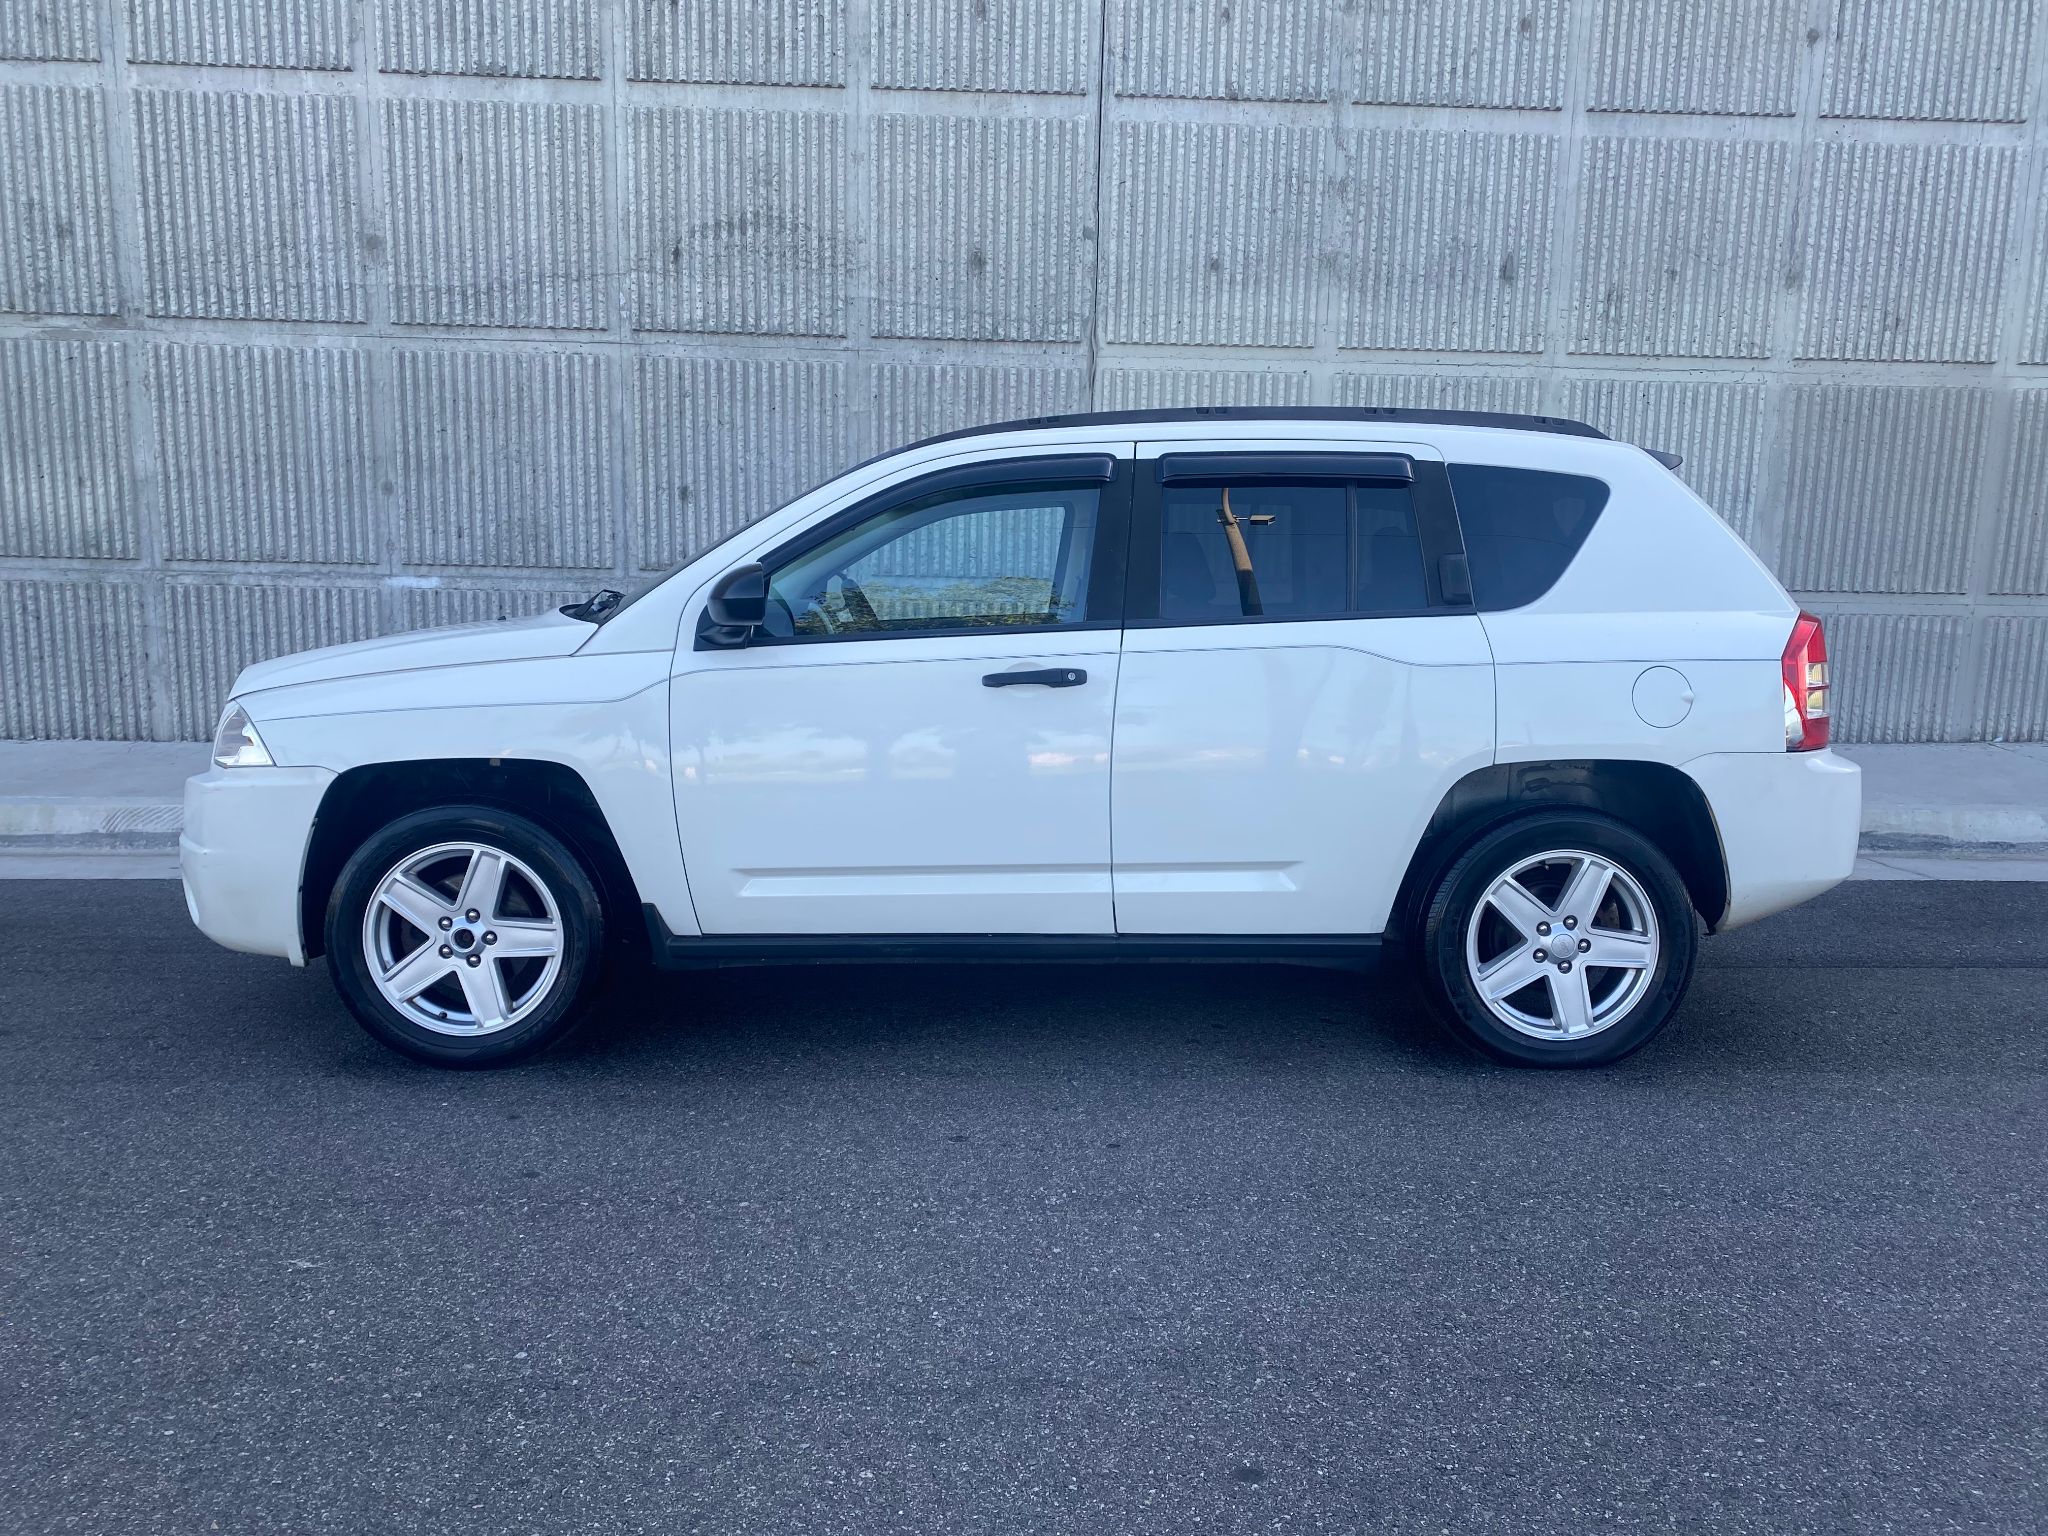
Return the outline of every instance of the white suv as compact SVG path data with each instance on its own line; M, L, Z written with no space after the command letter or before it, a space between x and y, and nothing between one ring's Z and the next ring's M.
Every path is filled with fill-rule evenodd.
M1575 1066L1619 1059L1666 1025L1690 982L1699 933L1749 922L1822 892L1849 874L1859 832L1859 772L1829 751L1824 637L1742 542L1669 471L1676 462L1557 418L1394 410L1212 410L1060 416L945 435L862 464L699 554L628 601L613 592L539 618L403 636L269 660L242 673L220 726L213 768L189 781L181 865L193 920L224 946L303 961L324 951L349 1007L381 1041L443 1066L506 1063L559 1038L591 997L610 938L646 943L656 964L678 968L809 960L1232 958L1356 964L1398 939L1441 1018L1468 1042L1514 1063Z

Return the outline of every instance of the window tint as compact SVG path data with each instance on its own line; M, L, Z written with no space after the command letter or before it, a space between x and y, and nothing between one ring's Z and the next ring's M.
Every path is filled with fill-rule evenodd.
M1101 488L1007 487L939 493L880 512L782 566L771 576L767 632L778 637L898 633L978 627L1035 627L1081 621Z
M1475 606L1482 610L1510 609L1534 601L1553 586L1584 542L1610 493L1606 484L1595 479L1540 471L1452 464L1448 473L1467 552Z
M1171 485L1162 492L1160 618L1179 623L1225 622L1242 617L1305 618L1416 611L1428 604L1410 487L1316 482L1303 484Z
M1412 493L1409 487L1357 485L1353 490L1356 524L1353 611L1364 613L1399 612L1425 608L1428 600L1424 577L1423 559L1414 518Z

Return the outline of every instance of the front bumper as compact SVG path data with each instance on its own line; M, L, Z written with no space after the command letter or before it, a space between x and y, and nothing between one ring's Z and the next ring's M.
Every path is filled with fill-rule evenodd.
M1861 789L1859 766L1824 749L1812 752L1709 754L1683 765L1703 791L1719 831L1728 876L1729 903L1716 931L1737 927L1811 899L1846 879L1853 869L1860 835Z
M311 767L212 768L187 780L180 850L181 873L189 913L196 926L214 941L232 950L282 957L301 967L306 959L300 924L300 888L312 824L325 791L336 775L328 769Z

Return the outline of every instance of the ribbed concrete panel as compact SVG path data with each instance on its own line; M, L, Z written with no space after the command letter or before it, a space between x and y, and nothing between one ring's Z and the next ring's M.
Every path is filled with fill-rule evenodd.
M1341 372L1333 380L1333 403L1343 406L1534 413L1539 410L1541 384L1535 373L1495 374L1469 370L1447 370L1439 373Z
M404 629L421 629L516 619L544 613L588 596L592 588L462 587L405 588L401 602L401 621Z
M355 322L365 317L358 272L357 137L353 102L339 96L139 89L134 96L136 150L149 314L191 318L254 318Z
M1825 622L1830 654L1832 735L1842 742L1899 742L1944 740L1956 734L1950 726L1954 681L1960 663L1966 621L1959 615L1843 613L1815 605Z
M349 34L355 8L350 0L128 0L130 23L130 59L136 62L226 66L251 66L341 70L349 69Z
M2048 363L2048 260L2037 254L2048 249L2048 198L2043 198L2033 216L2030 250L2037 253L2033 262L2033 283L2026 318L2021 321L2020 352L2022 361L2034 364ZM2022 231L2027 228L2024 212L2021 213Z
M2012 741L2037 741L2048 739L2048 615L1997 615L1983 619L1985 667L1983 696L1970 733L1973 738Z
M2048 388L2018 391L2015 398L2012 449L2005 482L1998 550L1987 587L1992 594L2048 596Z
M1308 404L1310 397L1310 381L1307 372L1267 369L1188 369L1143 366L1111 368L1099 375L1097 408L1105 410L1127 410L1185 408L1223 405L1275 406Z
M605 154L603 108L562 102L386 100L384 126L391 228L392 314L401 325L603 328L606 255L602 166Z
M1079 95L1087 90L1096 46L1094 34L1096 6L1088 0L980 0L972 5L953 0L870 0L873 84L882 88L914 90L966 90Z
M0 556L127 559L137 554L135 507L129 476L130 452L123 349L114 342L0 339Z
M113 314L118 307L112 247L112 206L105 115L99 91L89 88L11 84L0 87L0 310L52 314Z
M350 584L386 623L478 620L620 582L878 449L944 429L1063 410L1316 402L1565 413L1686 459L1681 474L1815 603L1878 611L1841 620L1878 672L1855 683L1870 731L2041 734L2048 620L2048 200L2039 196L2046 0L616 0L0 0L0 455L0 564L44 606L0 617L0 728L134 736L165 730L179 647L213 644L197 621L165 634L166 584L315 591ZM204 732L227 680L209 673L178 729Z
M1114 60L1114 87L1118 95L1258 101L1316 101L1330 96L1334 58L1329 15L1333 0L1115 0L1118 16Z
M2017 122L2025 117L2029 79L2028 56L2037 0L1836 0L1823 92L1822 115L1833 117Z
M1773 116L1793 115L1797 107L1796 84L1805 27L1804 0L1694 0L1674 5L1668 0L1607 0L1595 10L1595 48L1589 104L1592 110Z
M379 7L379 60L382 70L395 73L596 80L600 73L602 8L588 0L383 0Z
M1701 357L1765 357L1770 351L1770 325L1779 274L1791 164L1784 142L1595 137L1586 141L1581 179L1579 250L1569 345L1572 352Z
M844 368L837 362L760 358L710 358L642 354L633 361L635 441L632 466L639 565L649 570L670 566L848 466L852 457L845 436Z
M1004 340L1071 341L1083 336L1089 302L1089 251L1081 231L1093 223L1092 206L1076 192L1090 180L1083 153L1085 125L1078 119L937 117L883 115L874 122L873 201L877 257L875 334L882 336Z
M636 327L643 330L831 336L844 335L848 238L845 201L846 157L844 118L837 113L657 108L636 111L632 117L632 168Z
M586 354L435 349L395 354L397 439L403 558L409 565L486 566L552 570L612 567L616 558L604 361Z
M30 61L98 61L100 50L94 0L0 0L0 59Z
M144 684L145 656L140 590L132 584L105 580L80 582L0 579L0 704L0 736L9 739L140 739L150 734Z
M869 383L875 402L876 448L882 452L935 434L992 423L1087 409L1085 375L1080 368L1023 364L1005 365L878 363L873 364Z
M1560 413L1592 424L1618 440L1682 455L1680 478L1745 538L1755 530L1766 388L1761 383L1572 378L1566 381Z
M1980 145L1833 142L1820 146L1813 208L1802 263L1807 289L1798 353L1800 357L1916 361L1991 361L1995 355L2000 286L2015 184L2016 150Z
M1180 123L1118 124L1112 144L1110 227L1157 234L1116 241L1105 299L1105 332L1111 341L1155 344L1301 346L1312 344L1315 319L1315 260L1318 247L1325 140L1321 131L1306 128Z
M173 739L198 740L210 737L237 673L254 662L306 649L370 638L381 631L379 592L371 587L323 585L261 585L174 582L165 587L166 624L171 680Z
M152 349L150 391L161 470L164 557L172 560L370 563L384 553L372 532L366 361L356 350L266 345L164 345Z
M1565 74L1565 6L1562 0L1376 0L1364 8L1363 62L1356 100L1365 103L1554 109L1562 106Z
M630 75L635 80L748 84L831 85L842 84L846 0L743 0L739 3L693 3L689 0L622 0L628 7Z
M1344 346L1452 351L1536 352L1543 349L1548 283L1548 254L1556 199L1557 141L1543 136L1447 131L1373 130L1362 135L1356 153L1357 187L1351 248L1355 257L1340 343Z
M1968 540L1978 494L1990 392L1981 388L1807 385L1789 389L1787 417L1780 433L1783 470L1778 482L1786 520L1778 573L1788 587L1802 592L1961 593L1966 588Z

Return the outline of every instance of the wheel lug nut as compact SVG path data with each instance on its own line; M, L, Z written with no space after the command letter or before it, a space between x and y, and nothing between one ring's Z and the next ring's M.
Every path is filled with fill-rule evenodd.
M446 931L452 928L453 924L453 918L445 915L438 919L438 925L441 930Z
M487 931L483 936L483 942L488 945L494 945L497 941L497 935L492 931Z
M1548 957L1547 951L1542 949L1538 949L1534 952L1533 959L1538 963L1543 963L1547 961Z
M1582 938L1578 942L1577 949L1582 953L1587 952L1591 949L1590 941Z
M1561 973L1565 974L1569 974L1573 968L1571 960L1566 960L1560 962L1558 967Z
M467 964L473 968L480 965L480 956L472 954L467 957Z
M465 915L466 919L471 922L475 922L479 920L480 915L477 909L469 909Z
M1550 923L1546 921L1540 921L1536 926L1536 930L1539 935L1547 935L1552 931Z
M1567 929L1576 929L1578 921L1575 916L1567 916L1564 920L1564 924Z
M447 945L442 945L439 949L439 955L443 958L449 958L453 956L453 951L451 947Z

